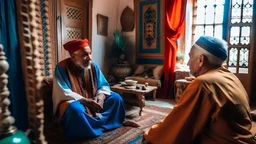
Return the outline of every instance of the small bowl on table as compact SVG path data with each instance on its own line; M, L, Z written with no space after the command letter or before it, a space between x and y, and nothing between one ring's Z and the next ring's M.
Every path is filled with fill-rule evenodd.
M138 81L132 80L128 79L130 80L126 80L124 81L126 85L131 86L136 86L136 85Z

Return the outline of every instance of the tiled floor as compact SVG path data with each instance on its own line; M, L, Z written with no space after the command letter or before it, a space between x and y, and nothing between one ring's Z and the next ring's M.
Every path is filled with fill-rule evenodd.
M156 101L154 101L151 99L147 99L146 101L146 105L154 105L162 107L174 108L172 107L175 105L175 101L172 99L156 99ZM256 110L256 104L252 105L251 106L251 111Z
M175 101L171 99L172 100L168 99L156 99L156 101L154 101L151 99L147 99L146 101L146 105L153 105L161 107L164 107L173 108L174 104L175 106Z

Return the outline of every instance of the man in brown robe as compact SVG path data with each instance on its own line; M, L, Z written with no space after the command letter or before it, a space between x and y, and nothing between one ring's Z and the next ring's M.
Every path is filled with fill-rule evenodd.
M222 67L222 63L227 59L227 45L225 41L216 38L205 36L201 36L192 47L189 54L190 58L188 64L190 68L190 72L195 78L191 84L187 88L182 95L181 98L172 111L164 120L153 126L143 134L146 142L164 144L187 144L191 143L210 144L234 144L238 143L251 144L255 144L256 142L255 138L256 130L251 117L248 96L243 86L237 77L226 68Z

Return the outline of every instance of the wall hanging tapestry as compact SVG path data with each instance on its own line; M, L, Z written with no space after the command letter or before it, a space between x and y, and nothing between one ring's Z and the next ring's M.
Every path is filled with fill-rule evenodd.
M135 3L136 28L136 39L137 59L137 63L142 64L163 64L164 45L163 26L164 6L164 2L160 0L153 0L149 1L145 0L136 0Z

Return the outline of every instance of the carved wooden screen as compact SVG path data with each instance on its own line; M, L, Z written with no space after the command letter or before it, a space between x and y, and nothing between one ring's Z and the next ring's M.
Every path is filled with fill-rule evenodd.
M50 42L51 42L49 30L48 11L47 7L48 7L49 2L46 0L37 1L39 0L32 0L28 1L21 0L17 1L17 12L19 32L19 37L21 52L22 61L24 77L26 89L26 93L28 105L28 125L30 130L32 130L32 134L35 139L32 139L32 143L44 143L43 124L43 100L39 98L38 92L41 86L41 82L45 75L52 75L51 53L51 49ZM47 8L46 9L41 9L42 6ZM44 23L44 25L41 24Z
M57 30L60 31L61 38L59 38L59 42L58 51L59 56L58 59L59 61L68 57L69 57L69 55L64 49L63 51L62 45L71 40L76 39L88 38L90 41L90 34L89 30L90 24L89 20L90 8L90 1L88 0L76 0L72 1L68 0L59 0L60 8L57 13L58 15L58 23L61 27Z

